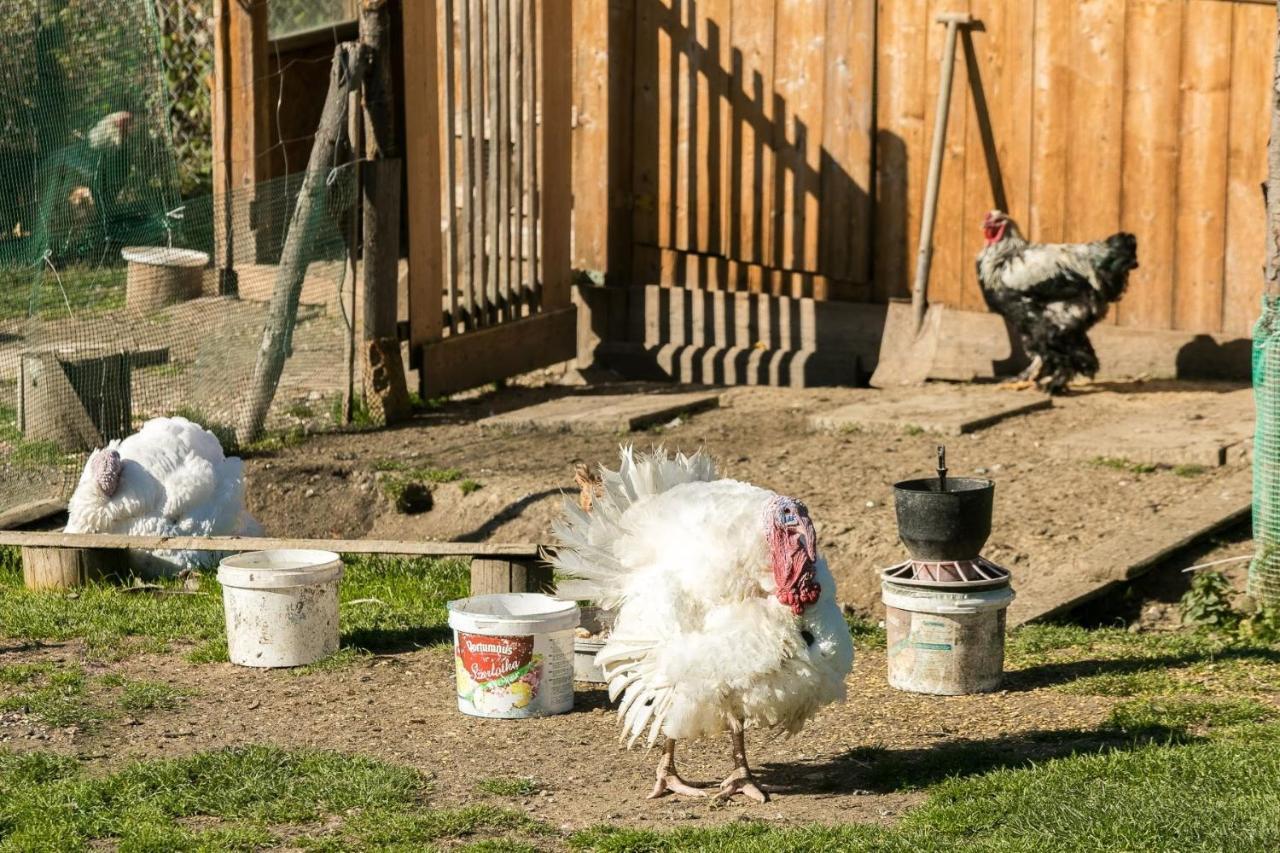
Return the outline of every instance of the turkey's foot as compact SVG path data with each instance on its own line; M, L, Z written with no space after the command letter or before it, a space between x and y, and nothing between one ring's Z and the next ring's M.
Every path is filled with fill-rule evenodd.
M709 795L707 791L690 785L683 780L676 771L674 755L676 740L668 739L664 748L663 755L659 762L656 775L656 782L647 799L655 799L673 793L695 797L704 797Z
M736 794L742 794L758 803L766 803L769 799L768 795L757 786L748 765L745 752L745 736L740 726L737 730L730 732L735 770L721 783L716 799L721 802L726 801Z
M748 768L744 766L734 770L720 785L720 790L716 796L717 800L723 802L740 793L754 801L761 804L769 802L769 796L757 785Z

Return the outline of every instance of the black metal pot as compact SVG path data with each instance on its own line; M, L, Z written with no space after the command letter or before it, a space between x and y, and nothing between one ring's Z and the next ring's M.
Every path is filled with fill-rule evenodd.
M994 483L989 479L945 477L945 492L938 477L900 481L894 485L895 508L900 538L916 560L968 560L978 557L991 532Z

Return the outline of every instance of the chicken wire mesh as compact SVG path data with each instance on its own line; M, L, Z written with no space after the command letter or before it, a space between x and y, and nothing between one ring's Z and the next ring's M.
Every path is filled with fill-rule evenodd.
M1252 371L1256 416L1253 455L1253 495L1252 524L1256 553L1249 570L1247 588L1249 594L1260 602L1271 605L1280 604L1280 294L1267 294L1263 300L1263 311L1253 331Z
M338 421L349 378L351 287L347 250L355 172L336 161L321 174L298 173L224 195L186 197L169 121L172 111L155 7L145 0L11 0L0 23L0 190L0 509L70 494L89 450L130 433L150 417L179 414L201 422L234 448L236 427L242 424L273 295L300 281L297 310L285 313L292 346L265 420L267 436L288 430L324 428ZM281 256L291 228L303 239L296 265ZM298 199L305 191L312 215L301 222Z

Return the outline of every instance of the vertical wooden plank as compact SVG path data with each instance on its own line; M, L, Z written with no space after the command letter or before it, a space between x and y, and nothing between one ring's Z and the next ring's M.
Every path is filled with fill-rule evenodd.
M632 186L635 211L633 226L634 242L644 246L658 246L660 232L659 215L661 147L659 113L661 108L659 58L661 36L659 22L662 16L662 8L656 0L638 0L635 7L635 80L633 92L634 131L635 143ZM636 253L637 264L648 255Z
M1066 239L1070 241L1095 240L1115 232L1120 223L1123 134L1123 101L1125 70L1125 0L1081 0L1074 4L1073 39L1074 70L1066 193ZM1113 311L1107 321L1116 322Z
M997 131L997 142L1007 200L1012 210L1006 211L1025 227L1029 222L1032 187L1031 174L1035 166L1032 156L1033 124L1033 88L1035 57L1035 2L1020 2L1014 1L1006 3L1004 29L1004 58L1000 68L998 88L1000 103L992 108L1004 113L1003 132Z
M540 57L541 55L542 134L540 179L541 183L541 257L543 281L542 308L548 310L570 306L570 269L571 155L571 92L572 8L569 0L542 0Z
M848 3L827 3L823 116L820 163L820 215L818 223L818 269L835 280L864 283L868 281L872 217L870 201L872 153L874 142L873 88L876 41L876 0L854 0ZM832 292L832 298L852 298L847 292Z
M499 83L502 52L499 27L499 2L488 0L484 3L485 27L485 59L484 64L485 86L484 133L486 166L485 177L486 214L484 232L485 258L485 287L490 324L499 320L501 300L499 291L500 247L500 205L499 186L501 152L498 144L500 104L501 100Z
M1034 34L1034 105L1032 191L1028 221L1023 223L1027 238L1042 242L1063 242L1066 234L1067 163L1071 121L1071 88L1074 57L1071 33L1071 3L1058 0L1037 0L1035 11Z
M774 137L775 103L773 79L774 57L774 0L733 0L731 39L734 51L730 98L736 137L731 143L738 149L731 154L735 164L732 206L736 214L731 233L731 255L743 261L764 264L772 263L772 214L774 207L776 150Z
M972 258L962 257L966 151L964 142L970 117L970 91L962 51L957 47L949 117L937 208L937 226L934 233L934 251L928 286L928 298L931 303L939 302L952 306L961 305L961 285L965 274L972 271ZM932 146L933 122L940 82L939 76L947 28L936 22L937 15L947 12L968 12L968 0L929 0L929 29L927 33L926 102L929 108L929 120L926 124L925 152ZM921 167L927 169L927 163L922 162Z
M478 238L476 198L477 188L477 166L475 152L476 124L479 114L475 101L474 74L474 30L476 23L472 17L473 0L458 0L459 20L460 66L457 84L461 101L462 153L462 178L463 186L462 201L463 243L460 249L461 258L459 275L461 282L463 312L467 328L475 328L478 305L475 288L478 273L476 245ZM462 331L456 323L454 331Z
M1188 0L1183 31L1182 96L1179 131L1183 147L1178 169L1176 274L1174 280L1174 328L1206 332L1220 331L1222 319L1227 174L1226 132L1230 103L1232 20L1232 5L1214 0Z
M728 75L729 61L728 28L733 0L701 0L697 4L693 70L695 74L696 100L693 167L696 172L694 192L690 199L694 209L692 242L696 251L717 254L723 251L722 231L724 199L722 178L724 173L722 156L725 149L724 136L728 126ZM724 287L725 283L717 278L715 287Z
M510 37L512 0L495 0L491 13L497 19L495 49L497 56L496 69L498 98L495 105L496 121L496 134L492 147L497 178L497 231L491 238L496 246L497 274L499 301L503 308L503 315L507 320L519 316L515 309L511 280L511 190L510 110L511 62ZM562 61L569 62L570 58L566 56Z
M405 107L406 169L414 178L408 201L409 251L409 312L411 353L427 342L440 339L442 332L442 263L441 248L439 120L437 93L437 16L435 0L425 0L421 3L406 5L403 11L404 102Z
M966 310L983 311L986 305L977 282L973 260L983 245L980 223L986 211L998 206L992 180L1005 181L1002 171L996 179L991 174L984 146L984 125L988 126L992 141L1008 141L1008 119L1010 105L1004 101L1010 93L1006 91L1004 66L1007 60L1006 15L1009 5L1007 0L971 0L970 12L983 26L963 33L956 63L965 69L965 110L968 114L963 141L965 152L963 211L956 223L940 222L941 227L958 229L961 247L958 262L958 306ZM997 156L997 167L1004 166L1004 159ZM978 113L979 104L985 112L985 116ZM957 84L961 79L957 68Z
M929 26L925 0L881 0L877 25L876 96L876 250L872 267L873 298L878 301L907 295L914 264L927 155L924 147L925 91L925 28Z
M695 43L697 4L694 0L672 0L670 45L669 90L672 101L672 138L668 153L670 160L669 183L671 218L668 246L687 251L696 248L696 208L698 203L696 178L696 139L699 132L697 106L697 92L699 85Z
M607 243L609 220L609 108L611 61L609 41L610 6L597 0L572 0L577 36L574 41L574 104L576 120L572 135L574 156L573 186L574 208L574 268L604 272L608 265ZM524 1L517 0L517 15Z
M848 39L848 33L827 34L826 0L778 0L775 11L774 91L779 98L780 112L775 117L775 141L778 153L776 167L780 172L781 196L774 199L773 237L775 266L797 270L816 270L821 183L821 153L823 142L826 58L827 38ZM791 296L811 296L815 294L792 292Z
M443 190L443 203L446 209L447 234L444 245L445 259L444 275L451 321L451 330L457 330L459 322L458 259L460 244L457 213L458 187L456 123L455 119L457 108L455 63L454 0L443 0L437 20L437 32L443 34L444 42L438 58L438 108L444 119L441 141L445 156Z
M470 28L469 83L471 94L471 145L473 206L472 211L472 249L471 274L474 285L475 309L471 320L473 328L486 323L491 306L487 289L487 257L486 244L487 218L487 178L486 137L484 39L485 29L484 6L482 0L470 0L469 21Z
M511 91L512 126L513 204L513 282L517 304L527 306L527 276L525 264L525 216L526 190L524 165L527 154L525 108L525 66L526 62L525 45L526 36L523 0L515 2L512 26L513 76Z
M1260 309L1265 251L1265 211L1260 186L1267 176L1267 120L1270 105L1269 70L1274 54L1275 28L1271 9L1260 5L1236 4L1234 8L1228 165L1225 282L1223 304L1223 332L1247 337Z
M540 7L536 1L529 4L529 22L527 47L529 88L527 106L529 118L528 143L529 199L530 219L529 228L531 287L530 298L533 304L541 309L546 307L543 295L544 270L541 259L541 244L542 212L541 208L542 188L540 181L540 143L542 139L542 125L545 115L540 99L544 87L539 58L542 54L540 40L543 27Z
M1123 199L1121 227L1137 236L1140 267L1131 274L1128 292L1115 308L1121 325L1164 329L1172 327L1176 195L1179 149L1178 122L1183 0L1129 0L1126 28L1126 52L1129 58L1125 84L1122 193Z

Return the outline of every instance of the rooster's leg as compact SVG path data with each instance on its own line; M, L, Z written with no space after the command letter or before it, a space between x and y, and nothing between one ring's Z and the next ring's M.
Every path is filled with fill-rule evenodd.
M652 799L660 797L670 793L676 793L688 796L708 796L707 791L688 785L677 773L674 756L676 740L668 738L665 745L664 751L657 768L656 783L648 798Z
M1044 367L1043 360L1039 355L1035 355L1029 367L1017 376L1015 381L1022 382L1034 382L1040 379L1044 372Z
M740 793L759 803L768 802L769 796L757 786L747 763L744 733L740 727L730 732L735 769L721 784L717 799L722 801L727 800L736 794Z

